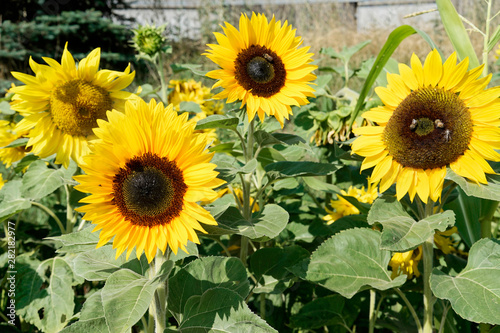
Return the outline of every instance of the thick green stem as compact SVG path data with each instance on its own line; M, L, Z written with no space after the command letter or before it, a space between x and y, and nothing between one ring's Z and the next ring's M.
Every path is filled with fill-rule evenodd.
M433 309L435 298L432 293L430 286L430 278L433 267L433 251L434 235L432 235L422 244L423 252L423 262L424 270L423 275L424 295L423 299L424 305L424 314L423 333L432 333L433 329Z
M64 188L65 188L66 196L66 229L67 233L71 233L73 231L73 227L75 222L75 217L73 211L73 209L70 202L70 194L69 185L65 185Z
M266 317L266 298L264 293L262 293L259 295L260 307L260 316L264 321Z
M164 73L163 62L163 54L161 53L159 54L158 55L158 60L155 64L160 78L161 86L161 97L164 104L168 104L167 85Z
M491 238L492 236L491 225L492 227L492 219L495 213L498 208L499 203L497 200L496 202L492 201L487 201L487 205L485 206L489 209L488 210L485 214L480 221L481 225L481 238Z
M494 214L498 207L499 203L500 202L492 202L488 204L489 211L484 215L480 222L481 228L481 238L490 238L492 237L492 233L491 229L492 225L492 219ZM490 331L491 327L489 324L485 323L480 323L479 325L479 329L480 333L486 333Z
M491 1L486 1L487 3L487 12L485 25L485 29L483 45L483 55L482 53L484 67L483 72L483 76L487 75L489 70L488 67L488 47L489 37L491 18L491 11L492 1L490 0Z
M369 313L369 333L373 333L374 331L375 324L376 318L375 312L376 294L375 290L371 289L370 290L370 294Z
M166 328L166 289L167 285L165 281L159 285L155 292L152 307L155 324L155 333L163 333ZM168 250L165 255L159 250L158 250L152 265L152 271L150 275L150 279L155 278L159 273L163 264L167 260Z
M251 194L251 181L253 173L244 174L242 187L243 195L243 210L242 214L246 221L250 221L252 215ZM245 163L247 163L253 158L254 134L254 123L255 119L253 119L249 124L246 141L245 158ZM245 236L241 236L240 259L246 267L246 262L248 251L248 240ZM242 142L242 146L245 146L245 142Z

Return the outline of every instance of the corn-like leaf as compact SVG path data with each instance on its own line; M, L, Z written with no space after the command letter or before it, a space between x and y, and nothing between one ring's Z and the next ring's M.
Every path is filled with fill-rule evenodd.
M459 59L462 60L468 57L469 59L469 68L474 68L479 66L479 62L471 42L463 24L463 23L450 0L437 0L436 3L444 26L450 40L457 53Z

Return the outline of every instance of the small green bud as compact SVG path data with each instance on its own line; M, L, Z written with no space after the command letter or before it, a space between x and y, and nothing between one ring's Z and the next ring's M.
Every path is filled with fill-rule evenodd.
M158 27L147 25L143 26L139 25L138 29L132 29L134 36L132 39L132 44L135 49L142 55L144 54L153 57L157 54L162 52L166 46L166 40L163 34L165 26Z

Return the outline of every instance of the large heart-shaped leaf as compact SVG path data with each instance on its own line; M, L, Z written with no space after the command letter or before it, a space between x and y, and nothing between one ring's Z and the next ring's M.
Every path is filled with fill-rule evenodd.
M151 279L147 279L140 275L128 269L123 269L116 271L109 276L104 287L88 298L84 304L79 320L62 331L62 333L77 333L81 332L114 333L130 332L130 327L137 323L149 308L156 289L165 279L173 267L173 261L166 261L162 266L158 275Z
M74 303L74 292L72 288L73 280L73 272L70 266L63 258L57 257L40 262L27 256L18 256L16 266L17 266L16 305L17 314L26 321L34 325L44 332L52 333L59 332L67 323L73 315Z
M272 333L277 332L263 320L249 309L244 300L238 293L232 290L221 287L215 287L205 291L200 295L191 296L187 301L183 315L183 319L179 326L179 332L191 333L202 332L229 332L233 333L246 332L250 333L253 332Z
M257 251L250 257L249 264L250 264L249 268L257 281L257 285L252 292L257 293L265 292L267 293L276 292L281 292L287 287L287 283L293 275L287 270L309 256L309 252L300 246L296 245L282 248L262 248Z
M138 260L135 256L129 260L126 260L125 253L115 259L116 255L116 249L113 249L111 245L106 245L100 248L87 251L77 255L73 262L75 273L89 281L104 281L114 272L122 268L127 268L143 276L149 267L149 265L145 256L141 256L141 260Z
M449 300L455 312L465 319L470 321L500 325L500 241L487 239L481 239L472 246L470 250L467 266L457 276L449 276L436 269L432 273L430 281L432 291L436 297Z
M451 211L447 211L430 216L417 222L409 214L405 212L400 202L391 196L384 196L374 201L367 219L368 223L372 224L376 222L382 224L383 228L380 247L387 250L399 252L404 252L415 248L425 242L428 238L434 234L435 230L444 231L450 226L453 226L455 222L455 214Z
M406 281L406 275L401 275L392 280L388 265L391 255L390 251L380 249L380 232L369 229L357 228L343 231L326 240L312 255L309 260L293 267L293 272L299 276L331 290L339 293L345 297L350 298L358 292L371 287L381 290L385 290L400 286Z
M247 296L249 292L249 284L246 270L241 261L235 258L208 257L198 259L185 266L169 279L168 288L168 310L172 313L179 323L182 323L184 319L184 314L187 310L186 305L189 299L194 296L202 296L207 290L218 287L231 290L243 298Z
M67 252L72 253L76 253L85 252L89 250L95 249L99 240L99 232L92 232L95 226L90 226L79 231L55 237L47 237L46 240L51 240L55 242L57 247L59 247L57 251L59 253L63 253Z
M76 170L76 164L72 163L68 169L63 168L59 169L48 168L44 161L39 160L32 163L23 177L21 192L23 193L23 197L35 200L42 198L50 194L70 180L72 175Z
M217 226L205 226L206 231L213 234L237 234L245 236L251 239L275 238L286 226L289 218L288 212L278 205L272 204L267 204L261 212L254 214L250 220L245 220L237 208L230 206L221 213L219 211L221 207L212 207L218 212L214 214L211 210L218 224Z

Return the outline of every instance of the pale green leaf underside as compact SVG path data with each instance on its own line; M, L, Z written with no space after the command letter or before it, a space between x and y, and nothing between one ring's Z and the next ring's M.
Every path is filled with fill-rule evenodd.
M215 234L237 234L245 236L251 239L272 238L276 237L286 226L288 222L289 216L288 212L278 205L272 204L267 204L262 211L252 217L249 221L243 218L238 209L234 207L229 207L220 215L215 217L218 224L217 226L206 226L205 228L208 233Z
M20 257L17 263L18 271L17 278L19 282L15 289L18 290L16 297L16 308L18 315L28 322L33 324L44 332L59 332L66 324L73 315L74 303L74 292L72 288L73 274L71 267L63 258L58 257L49 259L43 262L27 260L27 257ZM39 313L43 313L43 318L41 319ZM50 277L47 277L47 272L50 272ZM48 286L42 288L43 283Z
M488 183L487 185L483 184L478 184L468 181L464 178L455 173L454 171L448 168L446 178L451 180L458 184L463 191L469 196L498 201L500 198L500 175L493 175L487 174L486 176Z
M107 280L105 286L86 300L83 307L79 321L78 321L61 332L63 333L96 332L121 333L130 332L130 327L137 323L145 313L149 307L153 298L154 292L158 286L159 281L147 279L140 275L128 269L122 269L111 274Z
M455 312L467 320L498 325L500 325L500 242L488 239L481 239L472 246L469 255L468 263L464 270L454 277L446 275L435 268L431 276L431 289L436 297L449 300Z
M248 333L259 332L266 333L277 332L258 316L251 311L245 303L243 298L239 294L232 290L220 287L216 287L205 291L200 295L193 296L186 302L184 318L179 328L179 332L194 333L204 333L208 332L219 333Z
M451 211L435 214L417 222L409 214L405 212L400 202L396 200L393 196L383 196L374 201L367 219L368 223L372 224L376 222L382 224L383 228L380 247L383 249L398 252L404 252L415 248L425 242L428 238L434 234L435 230L444 231L450 226L453 226L455 222L455 214Z
M338 293L349 299L358 292L369 287L381 290L385 290L400 286L406 281L406 276L402 275L391 281L391 273L388 269L388 264L391 257L390 251L380 249L380 232L365 228L355 228L340 232L323 243L311 256L309 263L303 263L301 267L295 266L294 271L306 279Z
M201 296L207 290L218 287L232 290L242 298L246 297L249 292L249 284L246 270L241 261L235 258L211 257L200 258L188 264L169 279L168 288L168 301L167 299L168 310L172 313L179 323L182 323L184 319L184 313L188 310L186 306L189 299L194 296Z

